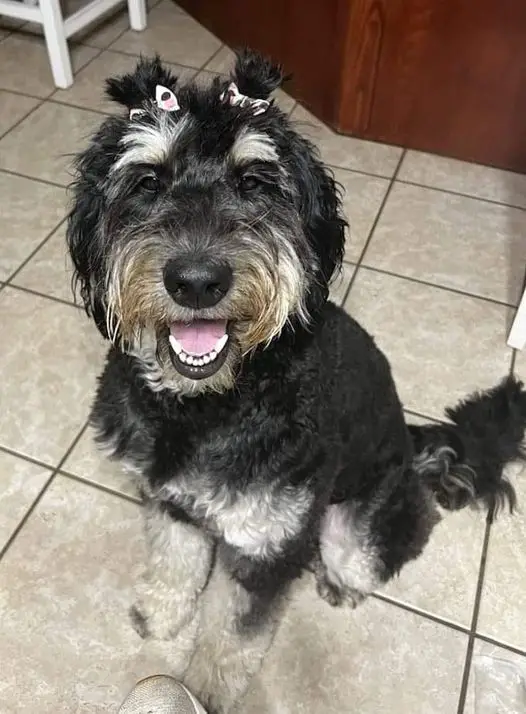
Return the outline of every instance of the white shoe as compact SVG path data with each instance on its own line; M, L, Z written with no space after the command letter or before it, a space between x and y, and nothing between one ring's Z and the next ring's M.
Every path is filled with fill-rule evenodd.
M208 714L197 700L183 685L173 678L165 675L154 675L139 681L129 694L119 709L117 714Z

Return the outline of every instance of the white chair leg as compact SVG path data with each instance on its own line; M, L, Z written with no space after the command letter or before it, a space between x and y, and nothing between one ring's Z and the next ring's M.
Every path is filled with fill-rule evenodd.
M73 76L68 45L65 33L64 22L59 0L40 0L40 8L42 16L42 21L47 49L51 66L54 82L57 87L65 89L73 84Z
M511 328L508 338L508 345L513 348L521 350L526 346L526 291L525 289Z
M147 25L147 13L146 0L128 0L128 7L130 26L134 31L141 31L145 29Z

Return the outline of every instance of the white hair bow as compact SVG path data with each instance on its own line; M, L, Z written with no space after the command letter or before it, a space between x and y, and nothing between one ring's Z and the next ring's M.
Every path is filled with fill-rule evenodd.
M259 115L267 111L270 106L270 102L262 99L254 99L243 94L239 90L236 84L232 82L224 92L220 96L220 100L235 107L237 106L243 108L250 107L254 116Z
M155 91L155 102L159 108L165 111L170 112L178 111L180 108L176 95L169 89L161 85L157 85ZM131 108L129 114L129 118L131 121L134 117L138 117L145 114L147 110L139 108Z

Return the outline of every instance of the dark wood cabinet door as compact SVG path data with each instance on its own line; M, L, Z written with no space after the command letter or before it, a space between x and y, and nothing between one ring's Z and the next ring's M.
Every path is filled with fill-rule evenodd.
M349 5L349 33L347 37L347 49L342 58L345 68L342 74L340 114L336 122L342 131L369 138L518 170L526 170L526 3L522 0L353 0Z

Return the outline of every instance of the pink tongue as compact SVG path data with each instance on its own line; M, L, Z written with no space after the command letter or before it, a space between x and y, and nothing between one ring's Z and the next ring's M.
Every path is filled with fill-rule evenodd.
M226 333L227 320L196 320L190 323L175 322L170 325L170 334L176 339L187 354L195 356L201 356L211 351L215 346L218 340Z

